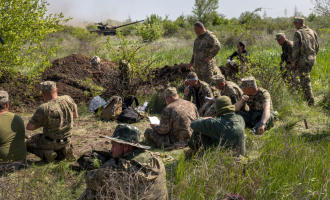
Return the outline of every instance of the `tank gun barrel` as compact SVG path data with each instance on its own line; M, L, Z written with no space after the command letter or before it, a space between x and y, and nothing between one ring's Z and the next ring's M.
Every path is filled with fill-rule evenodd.
M115 29L126 26L134 24L141 22L145 21L144 20L140 20L140 21L133 22L131 23L118 26L117 26L113 28Z

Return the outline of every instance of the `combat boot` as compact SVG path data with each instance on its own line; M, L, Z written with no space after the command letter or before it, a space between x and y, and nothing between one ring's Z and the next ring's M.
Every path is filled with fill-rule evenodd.
M73 153L73 149L69 146L67 146L61 150L66 160L75 160L75 157Z
M57 155L57 153L52 150L48 150L44 152L44 156L45 158L48 162L52 162L56 159Z

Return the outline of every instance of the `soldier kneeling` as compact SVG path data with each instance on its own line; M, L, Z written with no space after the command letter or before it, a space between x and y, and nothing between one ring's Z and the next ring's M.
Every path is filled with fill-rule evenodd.
M29 121L25 129L32 131L37 129L43 126L43 133L36 134L32 136L26 141L27 151L34 154L42 159L46 159L48 162L52 162L57 158L63 159L63 155L67 160L74 159L73 151L70 146L73 127L73 119L78 117L77 106L71 97L66 95L62 96L58 96L58 90L56 87L56 83L51 81L46 81L41 84L41 89L44 98L47 102L38 107L33 116Z

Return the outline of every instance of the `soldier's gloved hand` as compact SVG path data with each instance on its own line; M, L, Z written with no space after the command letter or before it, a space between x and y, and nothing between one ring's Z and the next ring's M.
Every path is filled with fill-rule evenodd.
M189 92L189 86L187 86L184 90L185 97L186 96L188 96Z
M228 59L226 60L226 64L230 63L231 61L232 60Z

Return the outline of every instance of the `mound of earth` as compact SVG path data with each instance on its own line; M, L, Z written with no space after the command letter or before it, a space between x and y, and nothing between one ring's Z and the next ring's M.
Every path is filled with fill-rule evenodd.
M68 95L72 97L76 103L89 103L92 97L92 92L95 88L104 88L106 92L103 92L102 97L109 97L117 94L121 95L121 91L117 88L122 88L118 79L118 72L115 68L117 64L113 62L102 58L101 59L100 71L91 67L90 60L93 57L77 54L73 54L53 61L51 67L47 68L42 74L40 79L34 80L29 79L20 74L13 74L10 72L2 70L2 77L0 77L0 89L8 91L12 104L12 110L29 107L32 109L44 102L44 100L40 91L40 83L47 80L55 81L60 95ZM188 67L189 64L176 64L173 66L166 66L162 68L153 69L149 70L147 81L142 81L138 83L146 93L153 91L153 88L160 85L165 86L170 82L185 78L190 71Z

